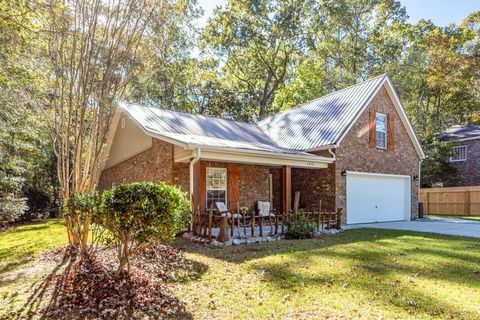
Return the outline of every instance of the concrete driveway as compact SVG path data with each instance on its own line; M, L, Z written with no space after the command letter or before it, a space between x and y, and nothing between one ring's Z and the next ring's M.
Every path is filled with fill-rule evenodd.
M387 229L402 230L424 232L443 234L449 235L464 236L480 238L480 222L472 221L461 221L457 220L449 221L445 219L440 220L430 221L423 221L419 220L415 221L410 221L388 222L364 224L348 225L344 227L346 229L365 228L376 228Z

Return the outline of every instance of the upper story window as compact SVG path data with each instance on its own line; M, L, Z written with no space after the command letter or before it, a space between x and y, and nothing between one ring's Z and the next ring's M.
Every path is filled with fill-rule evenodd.
M222 202L227 204L227 168L206 168L206 204L207 208L215 207L215 202Z
M375 134L376 140L376 147L381 148L387 148L387 118L386 114L376 113L375 124L376 136Z
M467 160L467 150L466 146L455 146L457 147L452 147L452 154L450 157L450 162L456 162L463 161Z

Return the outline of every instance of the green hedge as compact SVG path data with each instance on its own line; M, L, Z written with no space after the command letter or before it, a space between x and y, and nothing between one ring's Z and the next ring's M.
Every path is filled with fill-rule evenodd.
M143 242L156 241L169 241L173 239L176 233L182 230L188 222L190 205L185 193L178 188L164 183L155 184L150 182L123 184L103 192L100 210L95 217L94 222L99 224L113 233L131 234L132 240Z

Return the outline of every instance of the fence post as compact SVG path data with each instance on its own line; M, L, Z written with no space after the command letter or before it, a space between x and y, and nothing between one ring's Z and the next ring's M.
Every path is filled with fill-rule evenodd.
M430 213L430 193L428 192L426 192L426 215L429 215Z
M465 215L470 215L471 213L471 205L470 192L469 190L465 190L465 196L464 194L465 200Z

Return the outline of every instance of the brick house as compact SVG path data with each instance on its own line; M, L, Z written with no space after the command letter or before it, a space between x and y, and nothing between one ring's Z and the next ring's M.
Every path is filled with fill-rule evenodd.
M345 209L344 222L355 223L414 219L418 216L419 166L424 154L388 76L382 75L317 99L265 119L257 124L239 122L153 108L132 104L121 103L114 117L101 165L100 190L117 184L138 181L163 181L177 185L188 193L194 207L207 208L214 201L223 200L231 211L239 205L253 208L257 201L271 201L273 208L284 212L291 209L295 192L300 191L300 208L313 208L322 200L322 209L331 210L341 207Z
M457 186L476 186L480 185L480 126L471 124L463 126L459 125L454 126L447 130L441 138L441 141L454 141L457 143L452 148L452 156L447 160L454 166L458 174L463 178L459 181L443 182L444 187Z

